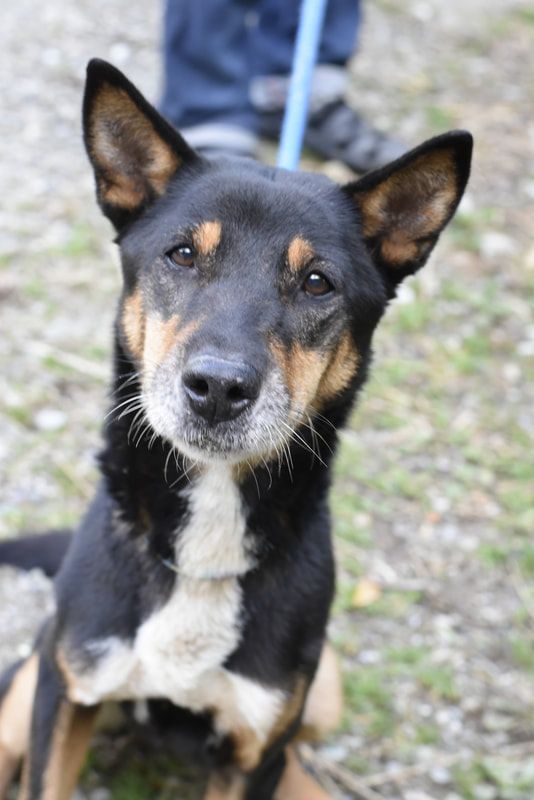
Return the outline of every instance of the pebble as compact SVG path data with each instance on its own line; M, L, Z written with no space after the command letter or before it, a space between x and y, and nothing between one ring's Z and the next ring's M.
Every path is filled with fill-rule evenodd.
M59 430L63 428L66 422L66 415L62 410L51 408L44 408L35 413L33 420L35 425L39 430L50 432Z
M380 651L376 650L363 650L359 653L358 660L363 664L376 664L380 662L382 658Z
M404 800L436 800L436 798L424 791L418 790L408 790L403 793Z
M449 784L451 781L451 773L447 768L443 767L436 767L430 771L430 776L432 781L436 784L441 786Z
M89 796L89 800L110 800L111 796L112 796L111 792L107 789L103 788L97 788L91 792Z
M321 754L327 759L336 762L340 762L344 760L348 756L349 752L348 748L342 744L333 744L321 748Z
M475 786L473 790L473 794L476 800L495 800L498 796L498 790L496 787L489 784L480 784Z
M517 246L515 241L508 235L497 231L487 231L480 237L480 250L483 257L491 260L513 255L517 252Z

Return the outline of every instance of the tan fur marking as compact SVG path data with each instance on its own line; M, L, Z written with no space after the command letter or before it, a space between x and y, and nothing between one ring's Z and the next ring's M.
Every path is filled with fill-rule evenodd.
M206 256L214 252L220 243L222 228L220 221L215 220L202 222L193 232L193 242L198 252L202 255Z
M69 800L75 787L90 741L97 711L97 707L75 706L68 701L64 701L59 712L50 747L49 758L44 777L44 789L42 795L42 800Z
M180 328L179 325L180 319L178 315L171 316L167 321L156 315L151 315L146 318L146 330L144 343L143 360L145 369L149 373L162 362L172 349L183 345L200 324L197 319Z
M366 237L382 236L381 256L393 265L399 265L417 257L420 250L416 240L437 234L443 226L457 195L456 170L452 153L446 150L422 155L411 164L370 190L362 192L359 200L363 218L363 232Z
M38 656L34 653L21 666L16 673L0 707L0 787L14 759L15 766L26 753L28 746L34 695L37 682L38 666Z
M122 325L128 346L133 356L138 360L142 357L145 333L145 319L143 311L143 306L142 297L140 289L136 289L133 293L126 298L123 305L122 318Z
M335 396L348 386L357 369L359 361L359 357L349 334L345 334L341 339L339 345L332 355L327 368L322 377L318 388L316 397L319 405Z
M0 744L0 798L3 800L13 780L17 770L20 759L15 757Z
M271 344L271 350L284 376L291 399L293 408L301 412L307 409L314 398L326 364L326 358L321 354L312 350L307 350L297 343L288 352L278 341L274 340Z
M60 672L65 684L67 691L67 697L72 697L75 691L77 681L75 672L69 662L67 655L60 645L56 650L55 657L57 667Z
M104 84L94 102L90 138L90 150L102 174L99 178L99 188L103 201L130 210L139 206L151 193L162 194L169 180L180 164L180 159L170 146L163 141L148 119L124 90Z
M245 795L246 785L244 777L238 774L234 774L230 776L224 776L216 774L211 777L205 794L203 800L243 800Z
M141 206L145 198L145 194L142 190L137 189L133 180L126 179L122 174L117 171L113 172L110 169L108 179L99 180L99 186L101 197L104 202L124 209L131 212Z
M333 800L331 796L308 774L302 766L295 752L293 747L288 747L285 752L286 758L286 767L279 784L274 795L275 800Z
M287 253L287 262L289 267L292 271L297 272L303 268L310 262L314 255L314 251L310 242L300 236L297 236L290 242Z
M278 740L298 717L302 710L304 705L308 686L308 682L303 676L299 676L291 693L269 736L266 746L267 748Z
M231 732L231 738L234 744L234 763L244 772L250 772L259 764L264 747L263 743L252 729L247 727L241 727Z
M282 372L291 398L293 410L302 413L314 408L318 409L326 402L348 386L358 367L359 357L349 334L343 335L336 349L330 354L305 349L300 345L294 345L289 352L275 339L271 341L271 351Z
M381 257L386 261L393 266L397 265L401 265L409 261L416 259L419 253L417 244L413 241L409 241L407 237L399 234L384 240L381 245L380 250Z
M317 671L307 696L302 722L302 727L299 733L299 739L321 739L326 734L336 729L341 723L343 711L343 694L341 676L338 659L332 647L327 643L323 648Z

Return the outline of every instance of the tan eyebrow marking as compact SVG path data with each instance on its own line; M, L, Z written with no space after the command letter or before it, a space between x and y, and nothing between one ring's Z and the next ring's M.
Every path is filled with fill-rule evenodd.
M296 272L303 268L314 257L315 253L313 247L309 241L300 236L296 236L292 240L289 245L287 253L287 262L290 269Z
M217 248L220 242L222 227L221 222L217 220L201 222L193 231L193 242L197 251L202 255L209 255Z

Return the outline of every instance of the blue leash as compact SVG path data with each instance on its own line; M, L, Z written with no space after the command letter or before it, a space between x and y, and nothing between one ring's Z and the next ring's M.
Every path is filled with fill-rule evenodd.
M295 50L277 160L277 166L289 170L294 170L298 168L307 119L313 71L317 58L320 37L326 9L327 0L302 0Z

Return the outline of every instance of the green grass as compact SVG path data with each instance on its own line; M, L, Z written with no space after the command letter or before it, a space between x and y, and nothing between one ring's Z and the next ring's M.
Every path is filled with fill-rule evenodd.
M83 222L75 222L71 227L69 236L65 242L52 247L49 251L50 255L64 256L71 259L75 259L88 256L94 257L100 254L102 249L102 241L100 237L93 227Z
M414 740L415 744L420 745L435 745L440 741L441 735L438 727L429 723L420 723L415 727Z
M534 635L529 632L522 634L514 634L510 642L512 658L518 666L526 672L534 674Z
M366 734L373 738L391 735L396 725L395 715L393 705L393 696L391 690L386 687L386 683L383 673L375 668L362 667L347 673L344 678L344 687L346 704L348 711L347 721L351 725L355 723L365 729Z
M530 800L534 793L534 759L526 757L519 762L497 757L474 759L469 765L453 768L455 790L461 795L462 800L479 800L482 786L494 787L496 800Z
M93 785L101 786L103 781L110 794L110 800L151 800L156 797L160 800L197 800L201 795L202 772L188 768L186 764L177 760L169 751L159 752L144 752L141 745L127 740L114 751L110 749L105 737L99 743L92 751L83 775L82 786L90 791Z
M451 668L444 666L439 666L428 664L423 664L414 670L414 676L424 689L428 690L433 697L440 700L451 702L459 699L459 693L455 683L453 672Z
M449 231L449 235L457 247L461 249L476 253L480 252L480 243L482 234L491 227L495 225L499 215L497 209L490 207L480 207L473 211L467 211L461 210L455 217L451 224Z

